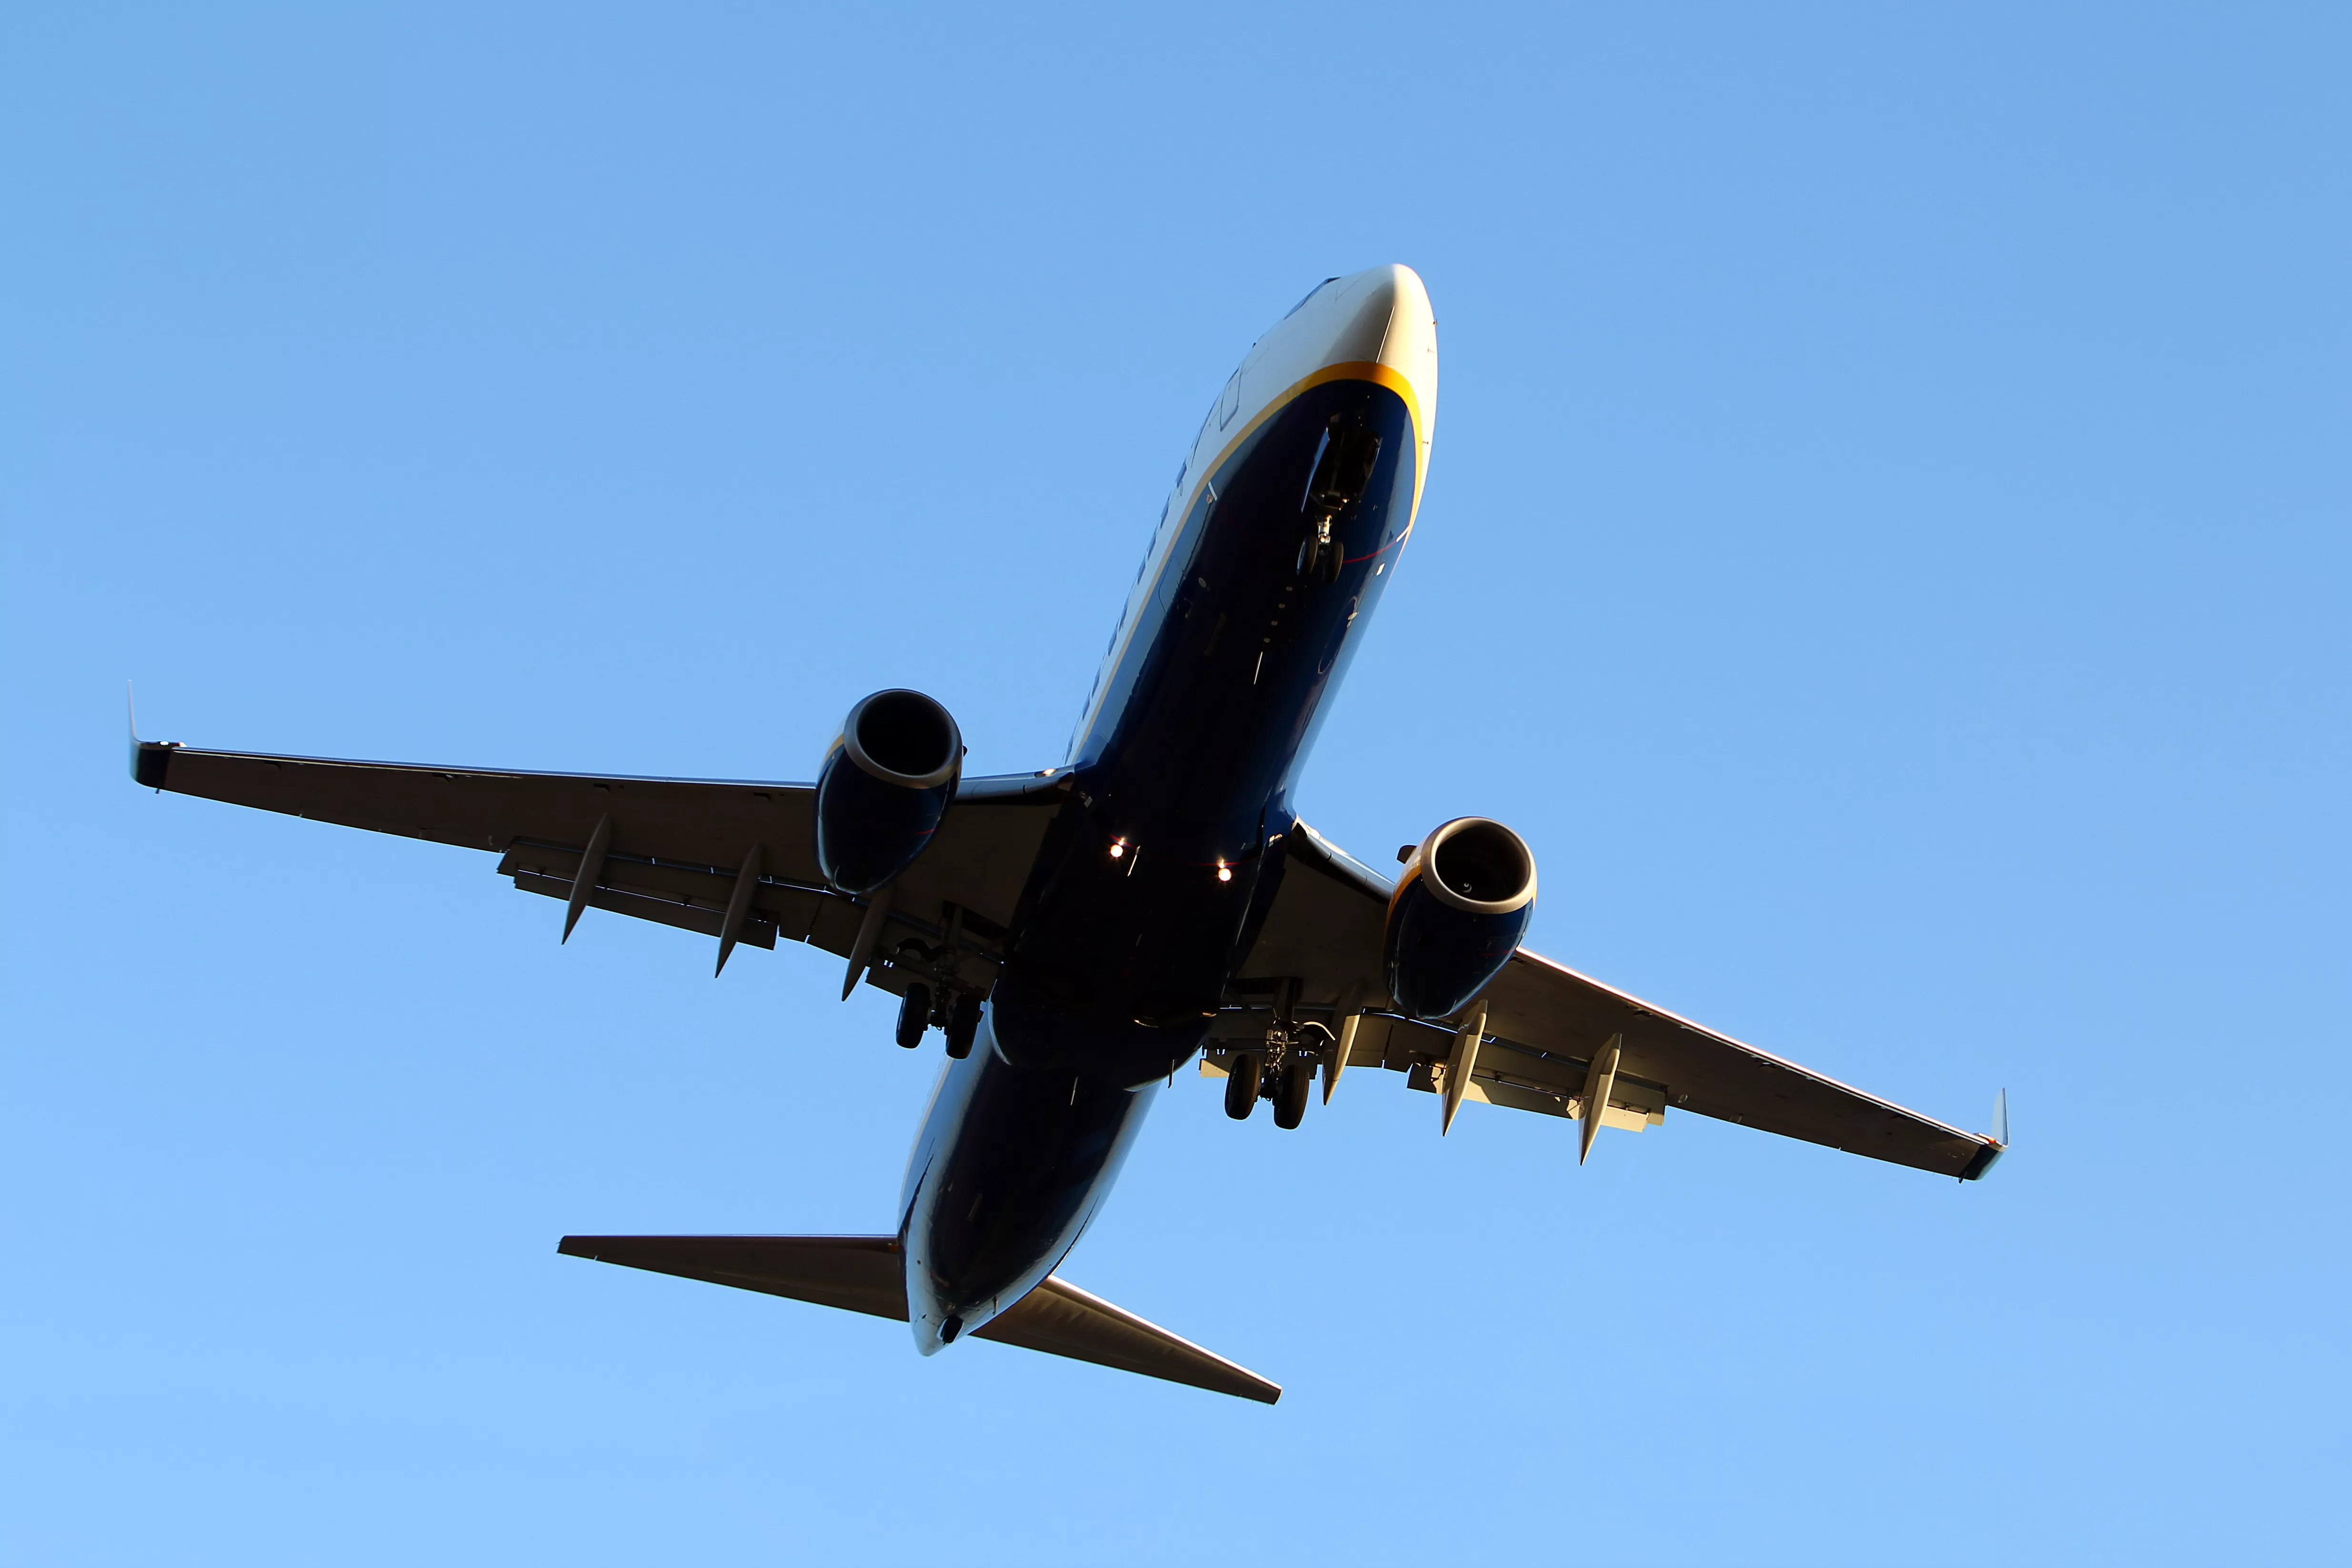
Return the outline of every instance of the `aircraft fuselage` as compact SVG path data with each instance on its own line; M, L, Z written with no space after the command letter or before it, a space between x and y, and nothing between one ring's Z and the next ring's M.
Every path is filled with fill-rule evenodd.
M1292 784L1412 527L1423 479L1435 388L1434 324L1418 279L1401 267L1328 281L1259 342L1210 412L1163 513L1072 742L1069 785L1019 901L976 1048L943 1071L910 1160L900 1207L909 1316L926 1354L987 1321L1049 1275L1102 1204L1158 1088L1198 1049L1281 879Z

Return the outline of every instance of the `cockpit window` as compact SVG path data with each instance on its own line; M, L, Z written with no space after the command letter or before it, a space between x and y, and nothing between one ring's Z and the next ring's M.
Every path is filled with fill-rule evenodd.
M1286 320L1302 307L1318 293L1330 283L1339 279L1336 277L1324 279L1299 300L1285 315Z

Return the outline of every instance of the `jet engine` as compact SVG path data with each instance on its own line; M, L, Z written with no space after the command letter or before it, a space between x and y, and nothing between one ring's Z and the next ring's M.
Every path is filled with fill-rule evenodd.
M908 689L888 689L869 695L852 708L819 773L814 793L816 862L823 876L836 890L861 897L873 893L903 873L929 844L955 792L964 750L958 727L945 708L926 695Z
M1409 852L1387 915L1383 951L1391 1001L1399 1011L1421 1020L1450 1016L1472 1002L1498 973L1516 950L1532 916L1538 878L1532 854L1519 836L1497 821L1466 816L1445 823Z

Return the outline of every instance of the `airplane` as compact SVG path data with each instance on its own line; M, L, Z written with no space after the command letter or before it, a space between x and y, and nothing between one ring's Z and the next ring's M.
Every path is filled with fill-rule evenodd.
M1966 1181L1983 1177L2009 1143L2004 1090L1990 1134L1971 1133L1863 1092L1588 977L1522 946L1538 889L1531 848L1502 822L1459 816L1401 849L1393 878L1350 856L1297 816L1293 786L1412 531L1428 470L1438 385L1435 320L1421 278L1396 264L1323 280L1256 342L1218 393L1179 469L1062 761L1028 775L964 777L961 731L942 704L912 689L878 690L853 705L810 784L588 775L368 763L193 749L131 739L131 773L140 785L489 852L517 889L562 902L565 941L588 908L692 931L716 942L716 975L738 949L799 942L845 958L844 999L862 982L899 996L896 1042L913 1049L939 1030L945 1055L887 1236L564 1237L560 1252L908 1321L923 1355L971 1335L1273 1404L1278 1384L1068 1283L1057 1270L1106 1198L1158 1092L1196 1057L1237 1121L1266 1100L1278 1128L1300 1126L1318 1076L1326 1107L1348 1068L1383 1068L1433 1096L1441 1136L1466 1100L1575 1121L1581 1163L1603 1127L1637 1131L1685 1110Z

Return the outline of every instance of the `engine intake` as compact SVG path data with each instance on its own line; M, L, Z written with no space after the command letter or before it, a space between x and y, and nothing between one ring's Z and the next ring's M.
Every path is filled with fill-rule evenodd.
M1391 1001L1398 1010L1414 1018L1433 1019L1455 1015L1494 980L1515 952L1531 919L1538 887L1535 861L1526 844L1511 829L1488 818L1464 817L1442 825L1409 855L1389 909L1383 947Z
M853 707L823 764L814 791L816 858L821 874L834 889L857 897L871 894L904 873L928 845L954 795L963 752L959 728L945 708L921 692L891 689L869 695Z

